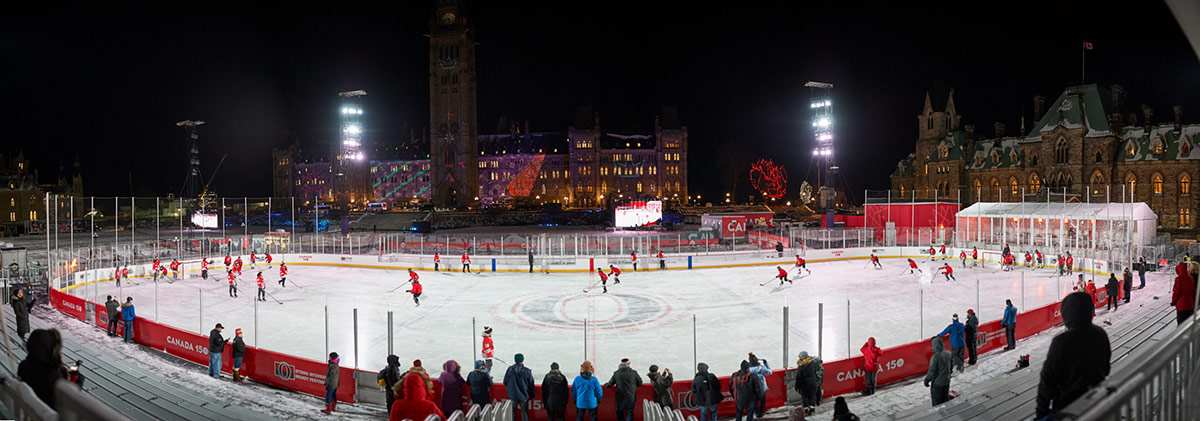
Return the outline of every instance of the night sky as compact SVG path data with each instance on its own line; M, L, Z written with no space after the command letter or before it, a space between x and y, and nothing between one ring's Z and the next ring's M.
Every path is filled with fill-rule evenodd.
M604 129L616 132L650 131L661 105L677 105L690 136L690 191L716 199L736 186L739 195L748 194L748 162L767 157L788 167L791 199L803 179L815 182L806 80L835 83L836 153L852 195L861 199L862 189L885 189L896 162L912 151L924 93L936 86L954 87L958 112L982 134L991 135L993 121L1003 121L1015 136L1022 114L1030 118L1033 94L1045 95L1049 105L1066 86L1079 84L1081 42L1085 38L1096 46L1088 55L1087 83L1125 85L1131 107L1149 103L1161 123L1172 119L1171 105L1182 104L1185 122L1200 122L1200 65L1165 5L1151 0L1105 9L1096 2L1030 2L998 2L991 8L965 3L903 3L867 8L852 2L767 3L747 3L741 9L700 7L696 2L558 2L539 6L498 2L468 2L478 41L478 104L480 133L494 133L499 117L530 123L532 131L565 131L574 121L577 105L590 104L600 113ZM46 184L56 181L60 165L81 157L86 195L163 195L180 192L185 176L185 134L175 121L201 119L201 156L206 179L224 153L230 154L211 185L222 196L265 196L271 193L271 148L293 144L324 149L336 134L339 92L364 88L369 142L395 143L428 125L428 26L434 1L407 1L376 7L329 9L127 9L113 8L19 11L0 16L0 53L4 55L3 151L23 150Z

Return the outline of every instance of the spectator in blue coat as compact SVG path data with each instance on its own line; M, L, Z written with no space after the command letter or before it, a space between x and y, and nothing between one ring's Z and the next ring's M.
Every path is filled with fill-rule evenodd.
M514 402L514 420L519 413L523 421L529 421L530 414L529 409L529 401L534 395L535 390L533 377L530 369L523 365L524 358L523 354L519 353L514 355L514 364L508 368L503 379L503 383L506 387L508 398Z
M493 379L483 360L475 360L475 369L467 376L467 381L470 391L470 396L473 404L477 404L481 406L487 405L491 400L491 388L493 385Z
M766 391L769 389L765 378L773 373L766 359L759 359L753 352L749 353L750 373L754 374L760 381L763 393L757 403L756 412L755 416L761 418L765 415L766 395Z
M1010 350L1015 349L1015 345L1016 341L1015 336L1015 326L1017 313L1017 309L1012 305L1011 299L1007 299L1006 302L1007 307L1005 309L1002 321L1002 327L1005 328L1007 341L1005 350Z
M597 421L597 412L598 406L603 396L603 390L600 383L597 378L593 376L594 369L590 361L586 361L581 364L580 373L573 381L571 387L571 392L574 396L577 409L577 421L581 421L585 419L583 414L588 413L591 421Z
M133 342L133 322L136 316L135 309L132 297L127 297L126 303L122 304L122 319L124 323L124 342Z
M954 367L961 373L964 369L963 351L966 345L964 328L966 327L959 321L958 315L955 313L952 317L952 323L949 325L940 333L935 337L940 337L948 335L951 346L951 352Z

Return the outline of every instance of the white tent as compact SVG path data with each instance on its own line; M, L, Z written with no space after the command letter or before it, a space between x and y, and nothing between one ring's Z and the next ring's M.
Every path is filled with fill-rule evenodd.
M1118 248L1128 245L1149 245L1156 234L1157 216L1144 202L1128 203L1046 203L1042 202L1008 203L980 202L956 213L956 236L961 243L973 242L986 244L1028 246L1054 248L1076 248L1107 249Z

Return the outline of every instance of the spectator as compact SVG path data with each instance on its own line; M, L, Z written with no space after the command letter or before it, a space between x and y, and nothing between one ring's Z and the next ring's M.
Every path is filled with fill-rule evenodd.
M577 421L583 421L585 412L590 414L590 421L597 421L597 411L599 403L603 396L603 391L598 379L593 376L594 370L592 364L588 361L581 363L580 373L572 382L571 389L576 403L577 413Z
M1015 336L1015 329L1017 310L1013 305L1010 299L1006 299L1006 306L1002 320L1002 325L1005 329L1007 342L1004 350L1010 350L1015 349L1015 345L1016 341Z
M548 373L544 376L542 384L542 402L547 412L547 418L551 421L565 421L564 415L570 392L566 378L560 370L560 366L557 362L553 362Z
M324 381L325 393L325 402L326 408L320 412L330 414L336 410L336 391L340 383L339 378L340 373L339 364L340 360L339 356L335 351L329 354L326 377Z
M819 388L820 380L818 380L817 369L818 363L816 358L810 356L805 350L799 353L795 378L795 388L801 396L801 404L805 409L807 415L812 415L815 409L819 404Z
M36 395L52 409L56 409L54 388L57 381L68 379L69 374L66 367L61 361L61 354L62 342L61 335L57 329L37 329L32 332L26 344L28 352L25 359L19 363L17 374L21 381L29 385Z
M25 294L23 289L17 288L14 294L10 299L10 304L13 308L16 321L17 332L20 339L24 342L26 338L25 337L30 331L28 318L29 314L29 309L28 304L25 299Z
M434 396L433 384L431 378L423 367L421 360L418 359L413 361L412 366L409 370L403 373L400 378L399 383L403 384L408 377L420 377L426 386L425 395L431 398ZM397 393L396 397L397 399L402 398L405 389L401 387L392 392Z
M533 273L534 263L534 257L532 249L528 249L528 253L529 273Z
M105 304L108 318L107 333L109 337L116 337L118 333L116 333L121 314L119 301L115 299L110 295L109 295Z
M387 366L378 373L377 380L382 388L384 386L386 407L390 415L395 399L395 395L393 389L399 383L400 377L400 368L399 357L395 355L389 355L387 358Z
M392 421L413 420L424 420L431 415L437 415L442 421L447 419L445 413L434 403L432 394L428 393L428 385L424 384L424 379L418 375L405 377L401 382L394 386L393 395L399 397L390 410L388 419Z
M636 388L644 383L641 378L630 366L630 362L628 358L622 359L618 369L613 374L610 379L604 386L616 388L616 411L617 419L622 419L628 421L632 421L636 407Z
M1175 279L1172 291L1171 305L1175 306L1177 314L1177 325L1181 325L1186 320L1193 315L1195 308L1196 279L1188 270L1189 263L1181 262L1175 268L1177 275Z
M439 377L439 382L442 386L441 401L441 409L443 413L449 414L462 409L463 405L462 398L462 389L466 382L460 374L460 367L457 362L453 360L449 360L443 364L444 371Z
M1118 297L1120 286L1119 282L1115 276L1115 273L1110 273L1110 277L1106 284L1106 292L1108 299L1106 309L1109 310L1116 310L1118 306Z
M472 403L483 406L489 403L491 399L490 392L494 382L490 373L486 368L483 360L475 360L475 369L467 376L467 382L469 386Z
M1144 257L1139 257L1139 262L1135 263L1134 268L1138 273L1140 281L1139 289L1145 288L1145 273L1148 269L1147 264Z
M1125 268L1123 276L1123 285L1124 299L1125 303L1129 303L1131 299L1131 294L1133 281L1133 277L1131 272L1129 268Z
M126 303L122 304L122 317L124 324L124 329L123 334L124 338L124 342L128 343L133 341L133 322L136 316L135 308L134 306L132 297L127 297Z
M757 403L763 392L761 384L757 376L750 372L750 362L743 360L740 366L740 370L732 374L730 380L730 390L736 403L736 420L741 421L743 416L746 415L748 421L753 421L755 415Z
M967 365L974 366L977 362L977 336L979 321L973 309L968 309L967 314L967 320L964 331L968 356L968 360Z
M709 365L702 362L697 365L697 373L693 380L691 390L695 405L700 409L701 415L699 421L717 421L717 416L718 404L724 400L719 379L714 375L708 372Z
M926 376L924 380L924 385L930 388L933 407L949 400L949 393L951 374L951 358L949 352L946 351L943 343L940 337L934 337L931 342L933 353Z
M769 388L766 381L766 377L772 374L772 372L767 361L758 359L754 353L750 351L749 356L750 372L756 376L760 382L762 393L757 403L755 410L757 417L762 418L766 411L765 404L766 393Z
M509 367L504 376L503 383L506 387L508 398L514 402L514 420L519 413L523 421L529 421L529 400L533 397L534 391L534 379L530 370L523 364L524 358L523 354L517 353L514 357L514 364Z
M1105 331L1092 323L1093 309L1090 298L1081 293L1072 293L1062 301L1061 314L1067 330L1052 339L1040 376L1036 401L1036 419L1054 419L1054 413L1060 411L1088 390L1100 383L1110 372L1111 345Z
M939 338L948 334L950 342L952 359L954 367L961 373L964 369L962 350L965 346L965 334L963 324L959 322L958 316L955 312L952 317L952 323L945 328L942 332L935 336Z
M647 375L654 390L654 401L664 408L676 409L673 403L672 393L670 387L673 383L673 375L669 369L663 369L662 375L658 371L659 367L656 365L651 365Z
M238 327L235 331L235 337L233 340L232 350L231 355L233 359L233 382L242 382L245 378L239 374L243 359L246 353L246 346L243 339L242 329Z
M222 336L223 326L218 322L214 329L210 331L208 348L210 356L208 374L214 378L219 380L222 366L222 355L224 347L227 342Z
M857 421L860 419L849 410L847 403L844 397L838 396L835 401L833 417L834 421Z
M873 394L876 388L877 374L879 370L879 360L882 355L881 349L876 346L875 338L869 337L867 341L861 348L864 363L865 381L866 385L863 393L868 396Z

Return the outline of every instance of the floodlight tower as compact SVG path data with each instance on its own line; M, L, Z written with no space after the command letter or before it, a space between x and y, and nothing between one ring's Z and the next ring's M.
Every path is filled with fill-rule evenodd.
M202 185L203 181L201 176L200 165L197 142L198 142L197 126L205 124L204 121L185 120L176 123L177 126L184 127L188 135L189 149L189 171L185 181L182 196L190 198L199 196L202 192Z
M350 204L360 201L370 201L362 193L360 185L364 176L362 169L364 160L363 143L364 126L362 123L363 117L362 97L366 95L364 89L338 93L341 99L340 118L340 141L336 151L334 174L336 180L334 193L337 206L344 211L348 211Z
M810 81L804 85L810 89L810 110L812 114L812 127L816 144L814 151L814 157L818 164L818 179L820 207L826 209L833 209L835 205L836 192L833 186L833 175L837 168L834 163L833 132L832 93L833 85L829 83Z

